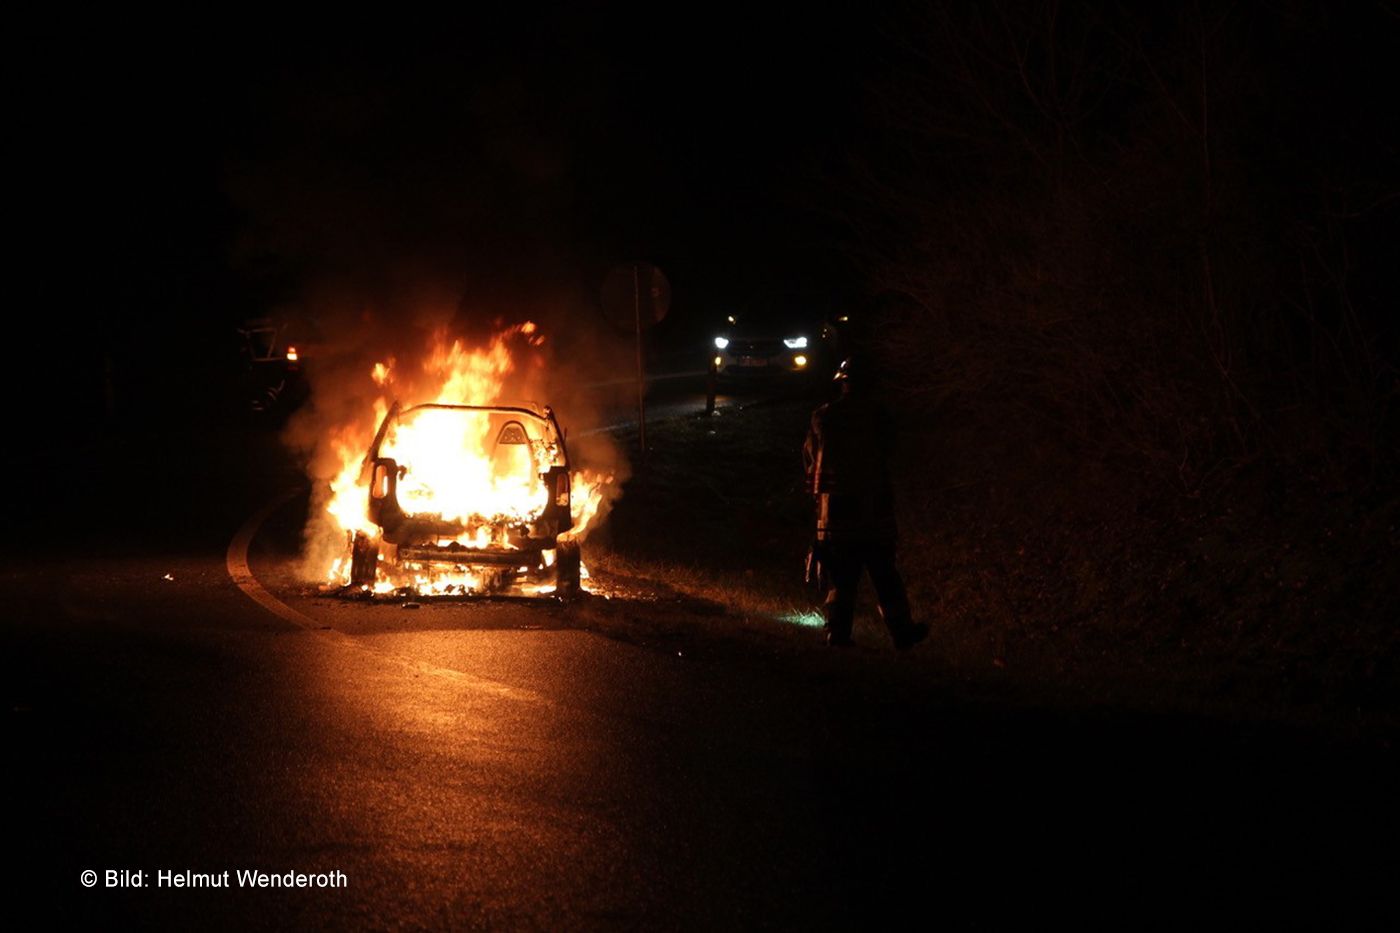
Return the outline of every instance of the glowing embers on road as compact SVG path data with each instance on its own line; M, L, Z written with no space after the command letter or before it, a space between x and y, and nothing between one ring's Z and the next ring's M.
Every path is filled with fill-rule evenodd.
M539 562L533 566L525 563L498 567L471 564L471 555L465 555L463 564L449 564L438 562L390 561L379 559L373 584L356 585L336 582L337 571L333 570L332 581L324 587L325 591L348 597L384 599L444 599L491 596L545 597L571 595L560 591L555 569L558 552L552 550L538 552ZM580 560L578 591L591 591L589 572Z

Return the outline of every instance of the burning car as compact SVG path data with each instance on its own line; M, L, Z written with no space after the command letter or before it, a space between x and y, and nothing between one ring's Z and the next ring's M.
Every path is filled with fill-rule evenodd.
M403 408L396 401L383 417L362 465L360 487L368 490L363 521L355 522L347 564L335 572L352 586L381 593L405 590L424 595L497 593L515 587L529 594L575 595L580 590L581 562L573 508L572 475L563 432L549 406L498 406L434 403Z

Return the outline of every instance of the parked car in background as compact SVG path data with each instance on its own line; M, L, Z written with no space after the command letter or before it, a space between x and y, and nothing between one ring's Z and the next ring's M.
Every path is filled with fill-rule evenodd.
M717 325L708 350L710 372L721 380L815 376L829 376L840 360L840 340L836 322L817 315L738 314L728 316Z
M303 401L306 395L305 369L308 359L316 357L321 345L319 331L313 322L303 318L260 317L246 320L237 329L243 373L239 391L247 408L256 413L283 412L293 409Z

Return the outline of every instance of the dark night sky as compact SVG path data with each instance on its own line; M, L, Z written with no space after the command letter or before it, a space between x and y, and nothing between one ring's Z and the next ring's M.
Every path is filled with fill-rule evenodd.
M234 322L269 309L309 301L324 287L386 306L427 284L492 309L565 295L590 302L611 263L631 258L654 259L673 279L675 318L706 316L785 295L815 302L859 296L866 285L837 247L851 235L834 210L849 163L882 149L899 114L869 133L900 28L851 9L699 6L681 9L655 7L507 13L491 8L451 16L213 13L183 18L118 16L18 24L13 31L12 225L23 232L12 296L41 340L61 333L82 377L99 348L128 360L163 346L192 361L220 351ZM1316 94L1319 127L1349 109L1363 127L1376 110L1347 90L1334 94L1327 83L1359 57L1382 63L1374 48L1326 48L1300 27L1287 35L1298 48L1267 49L1267 29L1251 40L1278 69L1277 87ZM1276 165L1313 139L1340 140L1339 134L1281 129L1297 143L1258 139L1259 166ZM949 162L976 173L980 163L964 153Z
M834 241L830 223L810 207L809 184L836 160L856 109L859 36L836 14L805 13L799 22L776 14L706 7L662 22L655 14L577 11L565 15L396 20L208 23L155 23L65 24L39 29L27 52L22 90L26 221L39 231L49 294L80 288L107 307L98 317L233 315L284 290L327 278L375 291L423 274L503 297L536 287L594 289L611 261L653 257L676 280L679 308L729 300L756 289L829 288L830 256L813 256Z

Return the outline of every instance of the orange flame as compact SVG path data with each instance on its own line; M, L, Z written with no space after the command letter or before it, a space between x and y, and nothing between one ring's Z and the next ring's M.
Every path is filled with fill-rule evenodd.
M493 431L463 428L460 410L422 409L391 424L378 452L401 466L395 497L408 513L431 515L460 529L435 541L438 546L475 550L512 548L505 529L539 518L555 494L541 478L551 463L562 466L561 450L544 437L528 437L511 445L491 444ZM366 461L369 440L389 413L392 392L404 410L425 403L484 406L517 404L501 397L507 378L517 367L512 342L538 347L545 339L532 321L501 330L483 346L472 347L439 331L433 339L416 378L400 379L398 363L392 359L375 363L368 376L381 392L366 417L340 427L329 440L339 466L332 481L326 511L331 517L330 532L350 543L357 533L377 541L380 530L368 515L370 473ZM389 561L380 551L373 592L386 593L406 588L422 595L481 592L493 584L491 574L467 565ZM571 530L557 535L561 544L583 541L614 477L570 465ZM326 569L325 579L334 586L350 584L352 560L345 552ZM554 550L537 553L542 566L532 567L522 551L522 566L509 570L538 577L556 564ZM527 592L550 593L552 584L536 580L525 587Z

